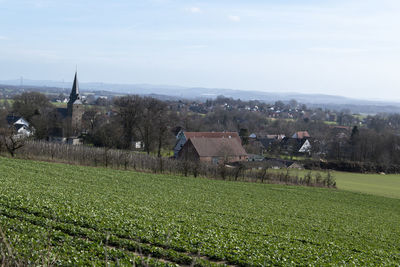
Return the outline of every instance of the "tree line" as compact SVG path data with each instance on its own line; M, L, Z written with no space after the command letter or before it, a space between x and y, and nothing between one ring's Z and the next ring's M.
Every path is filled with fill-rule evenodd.
M259 153L259 149L252 146L248 141L248 134L253 133L283 134L290 136L297 131L307 130L312 137L312 158L334 161L362 162L386 166L400 165L400 114L381 114L365 117L363 126L358 124L345 128L337 128L328 124L323 119L304 119L290 120L278 119L272 120L261 113L234 109L228 110L222 106L227 100L221 97L207 103L215 106L212 112L205 114L189 111L176 110L177 101L163 101L150 97L144 97L133 95L113 98L102 105L85 105L80 132L85 144L106 149L121 149L130 150L134 148L135 142L140 141L143 145L143 152L161 157L168 155L175 142L175 135L180 128L190 131L235 131L240 133L246 150L250 153ZM27 92L14 97L12 106L7 102L0 102L0 128L1 134L0 143L4 150L14 151L19 148L18 140L10 140L12 135L5 119L8 114L23 116L35 129L33 140L46 140L51 136L59 134L67 136L71 133L70 124L44 94L33 92ZM280 146L271 146L271 153L277 156L283 152ZM298 106L298 103L293 102L288 104L276 103L284 108ZM237 105L244 106L248 103L238 101ZM295 151L287 151L284 153L295 153Z

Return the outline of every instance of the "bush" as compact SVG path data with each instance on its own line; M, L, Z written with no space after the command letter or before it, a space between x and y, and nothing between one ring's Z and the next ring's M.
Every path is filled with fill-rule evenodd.
M305 168L311 170L319 170L317 169L332 170L349 172L366 173L381 173L381 172L393 174L400 173L400 165L384 165L371 162L365 162L343 161L328 161L324 162L322 161L317 161L309 160L302 162Z

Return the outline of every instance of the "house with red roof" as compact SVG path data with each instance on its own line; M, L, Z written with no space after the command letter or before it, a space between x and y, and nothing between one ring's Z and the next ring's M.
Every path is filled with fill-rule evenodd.
M292 138L297 139L306 139L311 137L309 133L306 131L297 131L299 132L295 132L292 137Z
M184 160L195 161L209 162L214 164L225 163L237 162L242 161L247 161L248 155L239 141L235 138L227 138L223 137L219 138L207 137L191 137L184 145L178 153L178 159Z
M237 132L187 132L183 130L180 130L176 136L177 141L174 147L174 157L177 158L179 152L187 141L192 138L218 138L233 139L237 140L239 144L241 144L241 140Z

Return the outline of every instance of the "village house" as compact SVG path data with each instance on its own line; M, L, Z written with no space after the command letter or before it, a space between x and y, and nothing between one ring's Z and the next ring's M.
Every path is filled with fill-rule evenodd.
M15 136L18 137L28 137L32 135L33 135L34 130L33 129L30 125L23 117L11 115L8 115L7 118L7 122L10 127L14 127L16 133Z
M179 152L187 141L191 138L220 138L233 139L237 140L239 144L241 144L241 140L237 132L186 132L182 129L177 133L176 137L177 141L174 147L174 157L178 159L178 156Z
M274 146L278 146L285 136L284 134L263 134L265 135L259 134L257 135L253 134L257 137L256 138L250 139L250 144L260 147L261 151L270 151Z
M304 139L309 138L311 137L309 133L306 131L297 131L299 132L295 132L292 136L292 138L297 139Z
M310 134L306 131L299 131L294 133L291 137L291 138L286 137L282 139L281 144L282 149L290 153L294 153L309 154L311 151L312 146L310 142L311 138Z
M300 153L310 153L311 151L311 144L309 140L307 139L305 139L304 142L301 143L301 146L299 150L297 151Z
M183 160L197 161L208 162L215 164L225 163L229 163L243 161L247 161L248 155L237 138L229 138L221 137L223 138L203 137L191 137L187 141L182 148L178 153L178 159Z

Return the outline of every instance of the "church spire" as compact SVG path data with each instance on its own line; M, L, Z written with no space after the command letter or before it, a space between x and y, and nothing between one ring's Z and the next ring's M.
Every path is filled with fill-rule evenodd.
M74 80L70 96L69 103L73 104L76 100L80 100L79 90L79 86L77 76L77 72L76 70Z
M81 124L82 118L84 112L84 108L82 104L80 95L79 90L79 86L77 76L77 72L76 70L72 88L68 104L67 105L67 115L70 119L70 125L72 130L73 128L73 133L71 134L79 134L79 132L82 126Z

